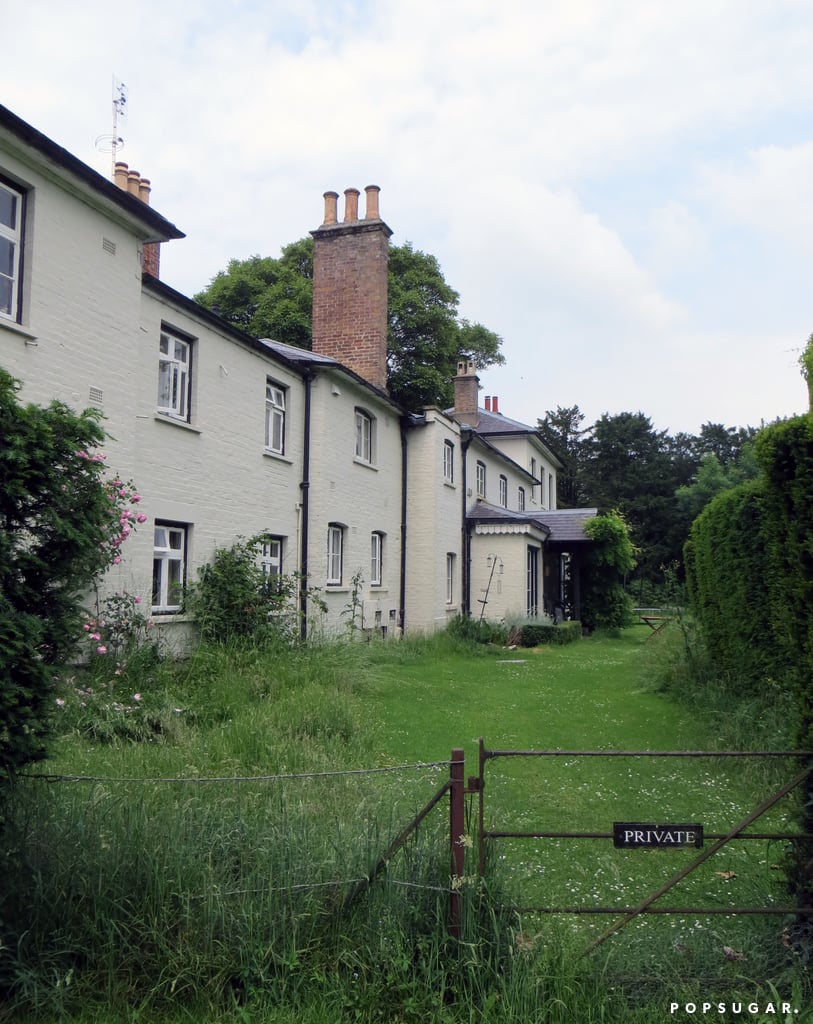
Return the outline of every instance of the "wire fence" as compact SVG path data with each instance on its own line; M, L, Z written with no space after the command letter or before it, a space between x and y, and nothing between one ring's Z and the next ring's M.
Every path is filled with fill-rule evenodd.
M176 894L191 902L336 892L356 896L386 870L388 885L436 893L452 893L450 873L426 875L426 864L395 856L423 824L423 841L437 853L448 847L448 824L441 813L422 824L447 790L452 761L446 760L357 768L267 774L134 776L92 774L28 773L17 777L17 812L21 834L37 843L74 851L77 872L120 873L119 860L153 860L156 872L175 877ZM180 870L169 851L196 861L197 868ZM217 788L217 792L195 797L197 790Z

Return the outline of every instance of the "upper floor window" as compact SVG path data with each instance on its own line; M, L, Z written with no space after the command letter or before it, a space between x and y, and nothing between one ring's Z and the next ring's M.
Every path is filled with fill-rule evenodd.
M555 481L553 474L549 472L548 477L548 509L554 509L556 504Z
M330 524L328 528L327 545L327 567L326 584L331 585L338 585L342 584L343 560L343 544L344 528L339 524Z
M371 569L370 586L381 586L383 581L383 549L384 535L380 532L376 531L371 534Z
M285 427L286 393L284 388L267 378L266 387L265 447L269 451L279 454L284 454L285 446Z
M531 476L535 479L532 483L531 492L533 499L535 496L535 491L537 476L537 461L535 457L531 457L530 464L530 470Z
M447 553L446 558L446 604L453 604L455 597L455 587L456 555L453 553Z
M503 508L507 508L508 504L508 481L506 476L500 474L499 481L499 503Z
M454 483L454 447L453 443L445 440L443 450L443 478L446 483Z
M518 489L517 500L517 506L519 511L524 511L526 507L526 499L525 490L521 485Z
M165 612L180 611L183 601L183 594L186 572L187 526L182 524L173 524L156 520L154 532L153 576L152 585L152 608L154 612Z
M374 420L369 414L360 409L355 409L355 457L363 462L371 464L374 460Z
M20 319L21 250L23 238L23 217L24 195L0 181L0 316L4 316L16 321Z
M486 467L484 463L480 461L477 461L476 466L476 494L478 498L485 498L486 494Z
M158 411L176 419L188 421L190 410L192 355L192 344L190 340L176 335L163 328L160 335L159 356Z

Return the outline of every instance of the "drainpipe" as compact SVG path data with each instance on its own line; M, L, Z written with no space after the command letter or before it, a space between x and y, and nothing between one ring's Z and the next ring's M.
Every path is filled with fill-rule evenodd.
M304 437L302 479L300 486L302 494L302 517L300 561L300 584L299 591L300 613L300 637L303 642L307 639L308 586L309 507L311 416L311 395L313 376L313 371L308 370L305 375Z
M400 613L402 636L406 627L405 607L406 593L406 577L407 555L406 549L407 535L407 441L405 422L402 418L400 426L402 465L401 482L402 489L401 508L400 588Z
M462 592L462 606L461 611L464 616L469 616L471 607L470 598L470 539L466 521L467 503L467 454L472 438L471 432L466 438L461 437L462 473L462 499L461 522Z

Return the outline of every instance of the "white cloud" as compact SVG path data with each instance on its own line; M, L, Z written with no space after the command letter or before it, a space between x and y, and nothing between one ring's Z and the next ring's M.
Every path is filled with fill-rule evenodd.
M161 268L169 283L192 294L232 257L272 253L319 224L322 191L376 183L382 187L382 214L401 240L437 255L467 314L504 334L509 362L491 388L515 399L507 414L529 419L560 403L604 410L639 407L672 429L696 429L707 418L739 423L776 415L789 380L771 384L772 367L810 332L808 297L781 268L810 253L813 224L811 110L813 91L813 8L800 0L689 0L669 8L636 0L550 2L474 0L201 0L190 7L145 0L131 10L96 1L5 0L4 19L22 45L6 50L0 70L1 102L103 173L110 159L93 148L96 136L110 131L112 74L130 87L122 157L153 180L153 204L190 236L165 247ZM731 245L731 224L770 235L775 279ZM724 387L725 367L736 366L737 387Z

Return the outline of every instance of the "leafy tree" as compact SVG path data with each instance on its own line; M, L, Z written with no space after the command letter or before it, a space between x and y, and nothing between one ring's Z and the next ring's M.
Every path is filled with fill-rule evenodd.
M660 578L663 566L679 560L685 537L681 522L676 520L674 494L676 488L687 480L676 476L669 439L665 431L656 431L649 419L642 412L612 415L605 414L596 422L584 443L580 478L589 503L597 505L600 511L618 510L626 520L639 553L638 576L654 581Z
M585 502L580 483L580 473L583 454L584 436L588 431L580 426L586 418L577 405L570 407L557 406L555 411L547 410L544 418L537 421L540 435L544 442L563 463L563 468L557 476L557 497L560 507L581 508Z
M95 450L105 437L95 409L77 414L58 401L45 408L18 403L19 382L0 369L0 770L10 771L44 756L54 695L54 669L68 658L82 632L82 593L88 590L111 564L120 560L119 546L137 518L127 506L139 497L123 480L105 481L103 456Z
M459 358L471 358L481 368L503 363L500 337L479 323L471 323L458 317L459 294L446 283L436 257L416 250L408 242L401 246L390 246L388 274L388 386L393 398L411 411L428 404L451 405L453 398L452 380ZM217 274L206 289L196 295L196 300L248 333L305 348L312 347L313 240L307 237L284 247L279 259L255 256L245 260L231 260L226 270Z
M758 476L759 470L752 443L744 446L737 461L724 464L716 454L710 453L704 457L691 483L678 487L675 493L677 508L685 524L687 533L691 524L713 498L722 493Z

